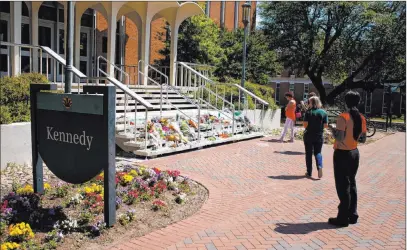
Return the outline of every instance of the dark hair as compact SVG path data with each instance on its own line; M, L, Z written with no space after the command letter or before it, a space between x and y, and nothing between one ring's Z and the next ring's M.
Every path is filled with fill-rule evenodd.
M346 104L349 109L349 112L354 123L353 130L353 139L358 140L360 135L362 131L362 120L361 116L357 107L359 105L360 99L360 95L358 92L354 91L349 91L345 96L345 100Z
M285 95L287 97L291 97L292 98L293 97L293 93L291 92L286 92Z

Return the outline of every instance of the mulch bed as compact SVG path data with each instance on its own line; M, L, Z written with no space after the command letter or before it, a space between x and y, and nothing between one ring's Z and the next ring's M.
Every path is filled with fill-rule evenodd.
M4 195L6 190L2 190L1 208L0 241L3 245L1 249L97 249L108 246L114 241L138 237L186 218L197 212L208 198L208 191L201 185L181 175L180 171L163 171L135 165L128 165L117 168L116 175L117 190L116 205L117 223L111 228L105 228L103 221L103 172L88 183L78 185L74 185L51 179L44 185L46 191L44 195L34 194L32 186L28 184L20 185L14 182L11 193ZM10 243L5 245L5 241Z

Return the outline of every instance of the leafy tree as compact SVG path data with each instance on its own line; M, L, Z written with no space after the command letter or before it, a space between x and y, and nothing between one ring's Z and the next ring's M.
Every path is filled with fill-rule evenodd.
M248 36L247 41L246 77L250 81L262 84L267 83L270 76L281 70L281 66L277 61L277 54L268 48L267 41L267 37L262 34L262 32L253 32ZM225 31L222 35L220 46L224 49L225 57L223 57L215 73L221 81L225 81L229 77L237 79L241 79L242 75L242 67L243 45L244 34L243 29L240 29L235 32L231 32Z
M219 45L220 33L220 29L213 20L204 15L197 15L189 18L180 25L178 35L178 39L177 60L183 62L199 63L202 64L217 65L224 55L223 50ZM159 38L165 42L165 48L159 52L166 57L155 62L160 65L169 65L170 45L170 38L171 34L169 25L166 25L166 30L169 34L168 39L164 38L163 34L159 34Z
M335 97L347 89L362 88L369 90L382 86L387 82L401 82L405 80L405 31L406 21L405 12L406 6L405 2L262 2L259 7L262 19L261 28L269 39L269 47L277 50L284 65L296 69L297 74L306 74L310 79L319 92L323 102L333 103ZM328 77L338 84L330 94L326 94L322 81L322 77Z

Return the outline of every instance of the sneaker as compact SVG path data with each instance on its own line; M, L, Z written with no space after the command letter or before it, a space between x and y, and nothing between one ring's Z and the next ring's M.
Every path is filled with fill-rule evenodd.
M342 222L340 221L336 218L329 218L328 223L335 226L340 227L347 227L349 226L349 222Z
M294 139L290 139L289 142L292 143L294 142Z
M321 178L323 177L323 173L322 168L318 168L318 177Z
M307 178L311 178L311 173L310 175L307 171L305 174L305 175Z

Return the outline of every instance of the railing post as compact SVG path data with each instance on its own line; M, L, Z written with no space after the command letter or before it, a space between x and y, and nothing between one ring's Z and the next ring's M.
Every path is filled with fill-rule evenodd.
M127 122L127 104L128 106L127 100L127 96L126 92L123 91L125 99L124 110L124 134L126 134L127 130L126 132Z
M240 110L241 100L241 90L242 89L238 88L239 92L238 103L239 101L238 105L238 109L240 112L241 108Z
M40 74L43 74L42 65L43 56L42 55L42 49L40 49Z
M148 133L147 126L148 128L148 110L146 106L145 109L146 107L145 116L145 150L147 149L147 145Z
M46 55L46 75L48 80L49 75L48 77L49 73L48 75L49 72L48 71L49 64L48 63L48 52Z
M135 113L134 120L135 118L134 123L134 139L137 144L137 100L135 99L134 98L135 102Z
M182 64L181 67L180 73L181 71L180 78L180 86L178 87L182 87L183 85L184 76L183 78L184 72L184 68Z
M163 97L162 93L163 89L163 85L161 83L160 88L160 119L162 119L162 109Z

